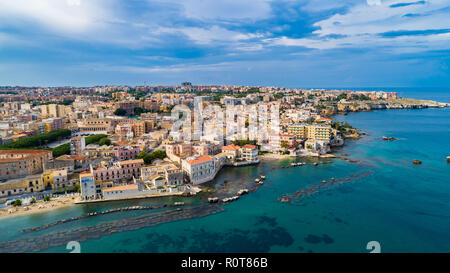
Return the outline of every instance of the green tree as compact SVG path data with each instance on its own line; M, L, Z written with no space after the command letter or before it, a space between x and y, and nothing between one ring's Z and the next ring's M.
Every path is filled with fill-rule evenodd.
M103 138L98 141L98 145L103 146L103 145L107 145L107 146L111 145L111 140L109 138L105 137Z
M45 196L43 199L44 202L49 202L50 200L50 196Z
M120 116L125 116L127 114L126 110L119 108L115 110L114 113L115 115Z
M142 108L140 107L135 107L134 110L134 114L138 116L139 116L146 111Z
M337 101L338 99L339 101L343 99L346 99L347 97L348 96L344 93L342 94L341 94L337 97Z
M86 145L93 144L98 144L101 139L106 138L107 138L107 135L103 134L97 134L95 135L91 135L85 138L85 143Z
M22 205L22 201L19 199L15 200L13 203L12 201L12 205L18 207L16 206L21 206Z
M42 144L46 144L54 142L60 139L60 140L66 138L70 137L72 133L71 130L63 129L58 129L60 130L55 130L48 133L39 135L37 136L33 136L25 138L6 144L0 146L1 149L14 149L35 148L39 148Z
M66 143L66 144L61 145L54 148L53 147L52 153L55 158L60 156L63 155L70 154L70 143Z

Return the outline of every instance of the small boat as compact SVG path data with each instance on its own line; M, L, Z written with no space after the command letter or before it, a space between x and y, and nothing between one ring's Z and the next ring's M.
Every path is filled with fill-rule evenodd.
M415 159L413 160L413 164L421 164L423 163L419 160Z
M219 199L216 197L212 197L214 198L208 198L208 202L211 203L217 203Z
M328 182L324 180L320 183L326 183Z
M257 183L260 182L260 179L255 179L256 184Z
M263 185L265 183L261 181L257 183L260 185Z
M318 166L318 163L314 163L311 165L315 166Z
M450 162L450 156L446 156L448 157L446 159L449 164Z
M260 178L262 180L264 180L266 177L263 175L261 175Z
M237 194L239 195L248 194L248 189L243 189L239 190Z

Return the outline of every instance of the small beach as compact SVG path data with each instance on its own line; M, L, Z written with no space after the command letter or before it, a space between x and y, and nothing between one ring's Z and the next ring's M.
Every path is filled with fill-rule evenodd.
M75 205L75 202L79 201L79 195L75 195L73 196L67 196L55 197L51 198L51 200L46 202L42 200L37 200L34 204L18 206L19 207L10 206L0 209L0 218L14 217L19 216L29 215L37 213L45 213L54 210ZM13 213L8 213L11 211Z

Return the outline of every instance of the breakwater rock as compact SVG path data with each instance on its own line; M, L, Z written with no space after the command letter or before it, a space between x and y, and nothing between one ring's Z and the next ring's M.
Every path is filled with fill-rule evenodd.
M120 232L137 230L143 228L180 220L202 217L222 212L224 208L218 205L211 205L208 204L199 206L186 208L179 208L137 217L119 220L111 222L103 223L91 226L59 231L39 236L29 237L11 241L0 242L0 253L18 253L37 252L54 247L63 246L72 241L83 242L87 240L94 239Z
M324 180L319 183L311 185L302 189L291 194L285 194L280 197L276 200L279 202L286 203L292 203L298 200L318 193L322 190L324 190L342 185L354 181L362 179L373 173L369 170L353 174L347 177L337 178L332 178L328 180Z
M38 227L26 229L19 231L22 233L26 233L39 231L62 224L71 222L79 220L84 218L97 216L109 214L119 212L133 211L142 210L151 210L164 208L178 206L182 206L185 204L182 202L176 202L173 204L166 204L159 206L152 206L154 207L146 206L133 206L129 207L117 208L99 212L95 212L89 213L76 217L65 219Z

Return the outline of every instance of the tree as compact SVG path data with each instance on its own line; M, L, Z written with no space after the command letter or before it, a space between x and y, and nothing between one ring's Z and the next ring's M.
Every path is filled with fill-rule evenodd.
M274 94L274 98L276 99L280 99L284 97L284 94L280 93L276 93L278 94Z
M115 115L120 116L125 116L127 114L126 110L119 108L115 110L114 113Z
M21 206L22 205L22 201L19 199L18 199L13 202L12 203L13 206Z
M85 143L86 145L93 144L98 144L101 139L106 138L107 138L107 135L103 134L97 134L95 135L91 135L85 138Z
M106 137L103 138L98 141L98 145L103 146L103 145L107 145L107 146L111 145L111 140Z
M341 94L337 97L337 101L338 99L339 101L343 99L346 99L347 97L348 96L344 93L342 94Z
M55 130L48 133L35 136L28 137L0 146L1 149L11 149L34 148L39 148L42 144L46 144L54 142L60 139L66 138L70 137L72 133L71 130L65 129L58 129L60 130Z
M50 200L50 196L45 196L43 199L44 202L49 202Z
M140 107L135 107L134 110L134 114L138 116L139 116L146 111L142 108Z
M153 160L158 159L163 159L167 157L166 153L165 151L157 150L150 154L146 153L147 152L142 152L136 157L139 159L143 159L145 164L151 164Z
M157 150L158 151L154 151L151 155L155 157L155 159L163 159L167 157L167 155L165 151Z
M287 142L286 141L282 141L280 145L280 147L285 149L289 148L289 146Z
M36 199L34 198L32 198L30 202L30 204L35 204L36 203Z
M61 145L54 148L53 147L52 153L55 158L60 156L63 155L70 154L70 143L66 143L66 144Z

